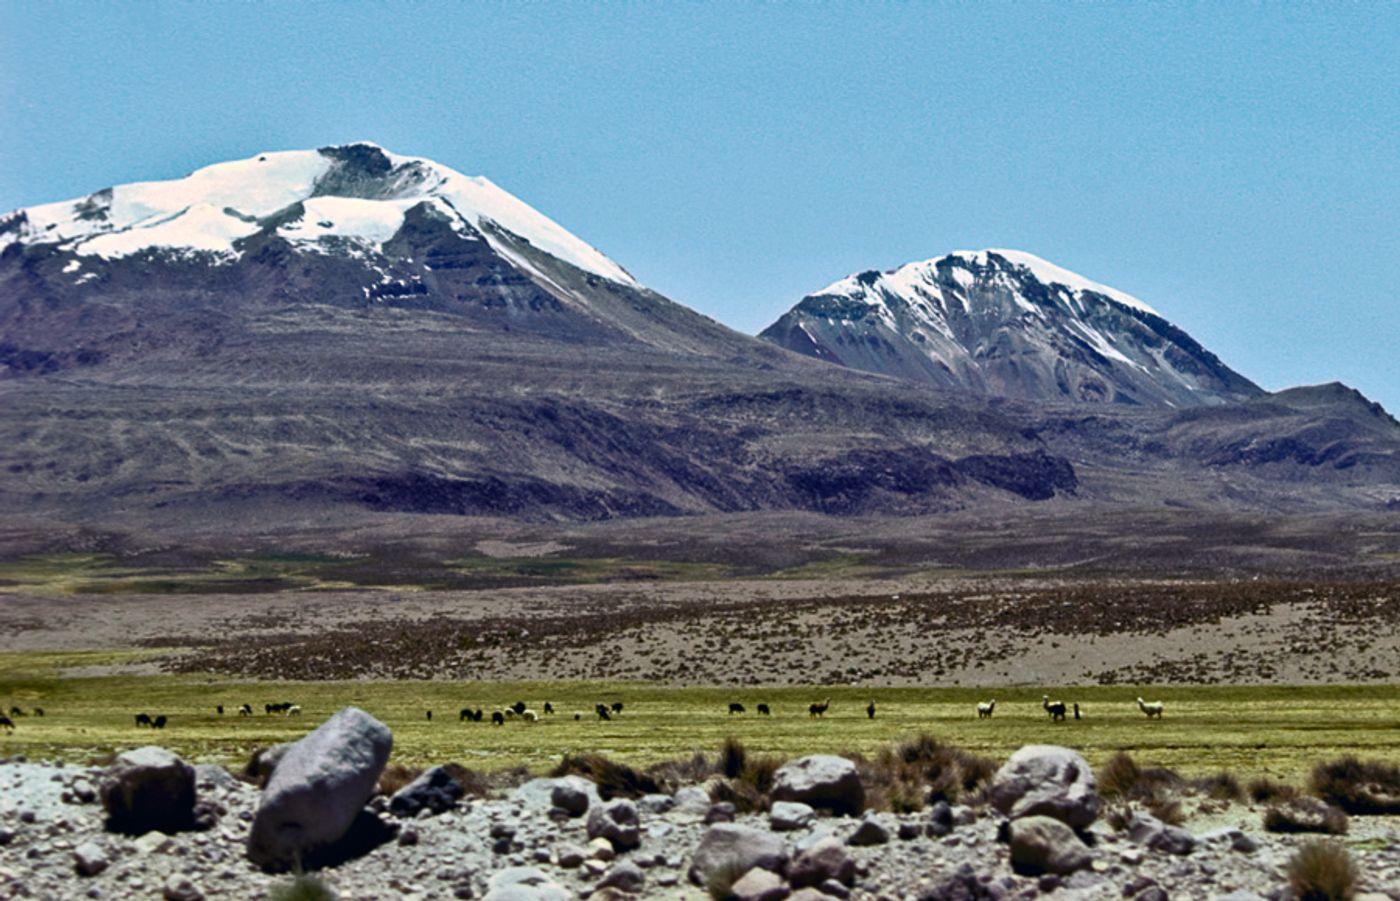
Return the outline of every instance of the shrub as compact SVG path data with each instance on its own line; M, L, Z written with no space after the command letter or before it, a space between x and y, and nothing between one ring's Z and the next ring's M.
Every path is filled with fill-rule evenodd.
M1141 802L1149 807L1168 804L1174 791L1185 783L1173 770L1161 768L1142 769L1126 752L1120 751L1107 760L1101 767L1097 777L1100 793L1105 797Z
M1234 774L1223 771L1212 775L1196 779L1191 782L1191 786L1213 800L1233 802L1243 800L1245 793L1238 779Z
M1335 842L1323 840L1315 840L1304 843L1290 860L1288 866L1289 883L1300 901L1347 901L1354 897L1357 879L1357 870L1349 852Z
M771 806L771 793L776 772L783 760L773 757L760 757L746 760L741 771L731 778L718 781L711 787L711 800L732 803L738 812L758 812L768 810Z
M268 896L271 901L333 901L338 897L333 889L319 876L305 873L297 873L287 881L276 884L270 888Z
M926 804L942 800L951 803L973 801L998 769L994 761L944 744L925 734L896 745L883 748L870 760L851 754L860 768L867 795L867 807L905 813L919 810Z
M1267 808L1263 820L1264 827L1268 832L1283 833L1321 833L1335 835L1345 834L1348 829L1347 816L1343 811L1316 799L1299 797Z
M1247 787L1249 797L1256 803L1267 803L1279 801L1287 801L1297 797L1299 793L1295 787L1275 781L1267 777L1261 777L1251 781Z
M1400 768L1377 761L1363 761L1349 755L1332 761L1319 763L1312 772L1309 785L1312 792L1325 801L1352 815L1387 815L1400 814Z
M391 763L387 765L380 775L377 788L379 793L387 796L391 796L401 789L409 784L421 775L421 770L403 765Z
M1159 820L1169 825L1179 826L1183 824L1186 819L1181 801L1175 799L1165 799L1153 801L1147 804L1148 811Z
M447 763L442 766L458 783L464 789L464 795L470 797L484 798L490 795L490 784L484 775L456 763Z
M747 753L743 743L733 737L727 737L721 747L719 769L726 777L732 779L738 777L744 770L747 758Z
M645 794L660 792L661 787L652 776L639 772L631 767L595 753L567 754L550 774L555 777L578 775L591 780L596 784L601 797L607 801L616 797L637 798Z

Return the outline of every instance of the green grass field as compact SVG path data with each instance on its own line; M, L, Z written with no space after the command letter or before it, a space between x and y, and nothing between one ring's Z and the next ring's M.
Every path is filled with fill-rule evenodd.
M1052 724L1040 708L1040 690L795 688L670 688L637 683L524 683L381 682L253 683L156 676L64 677L64 672L131 657L92 652L67 654L0 654L0 706L45 707L48 716L19 718L14 734L0 733L0 755L59 756L79 762L117 749L157 742L197 760L240 762L258 746L295 739L342 705L356 704L384 720L395 732L395 760L412 765L455 760L475 769L494 770L521 765L543 771L569 751L598 751L639 765L716 749L727 735L737 736L754 752L792 756L822 751L865 751L921 732L998 759L1026 743L1051 742L1077 747L1096 763L1118 750L1129 750L1145 765L1168 766L1188 775L1228 769L1240 775L1299 779L1317 761L1347 752L1400 763L1400 687L1245 687L1142 689L1141 693L1168 703L1165 719L1149 722L1134 707L1137 688L1099 686L1057 690L1056 695L1082 705L1086 719ZM463 706L490 708L523 700L538 710L549 699L559 712L534 724L458 723L457 712ZM141 711L170 716L169 727L160 733L134 727L132 716ZM263 715L262 704L282 700L299 703L306 711L300 718ZM624 713L608 723L591 713L595 702L623 701ZM975 702L995 695L999 703L994 720L977 720ZM832 711L822 720L809 719L806 705L830 695ZM748 715L726 715L730 699L748 705ZM773 717L759 717L752 711L760 700L773 706ZM258 712L242 719L234 712L245 701ZM879 708L874 721L863 710L872 697ZM229 713L219 718L213 708L222 702Z

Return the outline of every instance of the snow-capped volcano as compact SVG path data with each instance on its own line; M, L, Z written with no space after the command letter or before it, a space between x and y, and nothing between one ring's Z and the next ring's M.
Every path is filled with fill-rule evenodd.
M1180 406L1211 404L1260 394L1259 388L1224 365L1220 360L1138 298L1087 279L1024 251L995 250L959 251L931 260L910 263L888 272L856 273L806 297L759 336L797 352L854 368L997 396Z
M377 253L403 227L408 211L419 207L465 234L484 237L498 253L514 254L512 242L500 239L500 229L526 241L536 249L584 271L631 287L637 284L623 268L534 209L483 177L470 177L428 159L395 155L371 143L365 142L316 150L273 152L201 168L183 179L137 183L105 189L83 198L22 209L0 219L0 251L12 244L55 244L80 257L119 258L154 250L206 254L211 262L231 262L244 254L246 240L262 233L272 233L301 249L343 250L352 247Z

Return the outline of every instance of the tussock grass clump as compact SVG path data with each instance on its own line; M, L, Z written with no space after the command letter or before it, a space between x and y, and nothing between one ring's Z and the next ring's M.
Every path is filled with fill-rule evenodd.
M1400 814L1400 767L1376 761L1363 761L1351 754L1331 761L1320 763L1313 769L1309 783L1310 790L1325 801L1352 815L1387 815Z
M567 754L549 775L555 777L578 775L591 780L596 784L601 798L608 800L619 797L635 799L643 795L662 791L661 786L653 776L596 753Z
M268 894L269 901L334 901L338 897L335 891L318 875L299 872L286 881L278 883L271 887Z
M1296 787L1276 781L1267 777L1261 777L1250 781L1247 786L1247 791L1250 799L1256 803L1267 803L1289 801L1299 796L1299 792Z
M738 777L744 770L747 760L747 752L745 746L737 739L731 736L726 738L721 748L719 768L725 777L732 779Z
M1317 799L1304 797L1300 797L1266 808L1262 823L1266 831L1277 833L1318 833L1343 836L1348 830L1348 817L1343 811Z
M418 778L423 770L395 763L389 763L382 772L377 783L377 789L380 794L387 796L391 796Z
M1356 894L1357 870L1349 852L1335 841L1313 840L1302 845L1288 863L1288 873L1290 886L1301 901L1350 901Z
M1223 771L1218 773L1192 780L1190 784L1192 788L1217 801L1236 802L1243 800L1245 796L1245 791L1239 780L1233 773Z
M1160 821L1169 825L1178 826L1182 825L1186 818L1183 806L1179 799L1169 799L1157 800L1147 804L1148 811Z
M976 803L997 769L996 761L945 744L927 733L879 750L870 758L850 755L857 763L866 789L867 807L905 813L921 810L924 806L941 800L950 803Z
M741 767L735 775L715 782L711 788L711 799L716 802L728 802L734 804L737 812L759 812L768 810L771 806L771 795L776 772L783 763L782 759L775 757L753 757L743 754ZM723 754L721 768L725 767ZM729 769L722 769L727 776Z
M1173 770L1162 768L1141 768L1128 753L1120 751L1107 760L1101 767L1097 775L1099 791L1105 797L1131 801L1138 801L1148 805L1164 803L1186 783Z
M462 788L466 797L487 798L491 791L491 784L485 775L454 762L443 764L443 768Z

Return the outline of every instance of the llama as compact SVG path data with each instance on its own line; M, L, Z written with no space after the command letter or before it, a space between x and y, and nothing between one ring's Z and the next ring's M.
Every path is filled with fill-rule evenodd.
M771 711L767 703L759 703L756 709L758 714L762 716L771 716Z
M538 722L539 716L536 711L528 708L519 715L524 721L532 723Z
M598 717L602 720L611 720L611 715L607 705L600 703L595 706L595 711Z
M240 716L251 716L253 712L251 705L244 703L240 707L238 712Z
M554 708L551 702L547 701L543 705L543 713L546 715L553 715L555 712Z
M164 729L167 723L167 717L164 715L158 715L152 719L150 724L153 729Z
M44 709L40 707L35 707L33 711L35 717L44 717L45 713Z
M1075 720L1081 720L1081 713L1080 706L1076 701L1073 705L1074 717Z
M875 702L871 699L866 709L868 718L874 720L876 713L876 707Z
M492 712L491 719L493 725L499 726L503 726L505 722L505 716L503 712L498 710Z
M286 706L285 713L286 716L300 716L303 712L300 705L293 704Z
M426 710L426 720L431 722L433 718L433 714L432 710Z
M624 707L623 702L618 701L612 703L610 706L612 713L616 715L621 713Z
M1048 695L1043 695L1043 699L1042 706L1054 721L1061 721L1065 719L1066 713L1066 704L1062 701L1051 701Z
M1154 718L1161 718L1164 711L1164 703L1160 701L1152 702L1147 702L1142 698L1138 696L1137 701L1139 708L1149 719Z
M136 727L152 727L152 719L148 713L138 713L134 718Z
M977 712L979 719L987 719L992 718L996 704L996 699L986 702L981 702L977 704Z
M742 703L737 702L730 702L728 706L728 715L743 714L747 711L745 707Z
M4 714L0 714L0 727L10 732L14 732L15 725L12 719Z
M828 697L821 703L813 703L809 705L809 717L816 718L824 717L831 703Z
M216 706L216 711L219 716L223 716L225 712L224 705L221 704Z
M516 701L509 709L516 715L522 715L529 705L522 701Z

